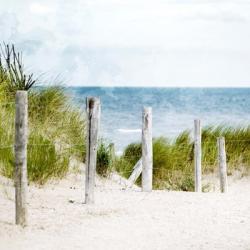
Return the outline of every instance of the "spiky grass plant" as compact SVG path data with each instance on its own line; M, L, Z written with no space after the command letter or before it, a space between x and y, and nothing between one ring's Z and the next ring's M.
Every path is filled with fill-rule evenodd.
M36 80L34 80L33 74L27 74L25 71L23 62L22 57L22 53L16 50L14 45L4 44L0 46L0 82L4 82L4 80L7 84L5 86L8 93L8 95L14 95L17 90L29 90L35 84Z

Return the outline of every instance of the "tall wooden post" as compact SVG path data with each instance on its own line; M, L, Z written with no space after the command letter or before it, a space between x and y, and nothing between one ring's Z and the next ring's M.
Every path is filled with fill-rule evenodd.
M27 91L17 91L16 96L15 103L16 107L15 122L15 204L16 220L16 224L23 226L27 225L27 207L26 203L27 193L27 141L28 119L28 108Z
M114 143L110 143L109 146L109 152L111 160L111 165L113 168L113 165L115 161L115 147Z
M86 103L87 117L87 130L86 153L86 168L85 191L85 203L88 204L94 203L94 189L95 184L96 162L97 158L98 138L98 133L100 121L100 102L99 98L93 97L87 97Z
M202 173L201 160L201 125L200 120L195 120L194 123L194 156L195 174L195 192L202 192L202 186L201 177Z
M220 137L217 139L218 149L218 157L219 167L220 185L220 189L222 193L226 193L228 189L227 178L227 171L226 156L225 145L225 141L224 137Z
M152 186L153 172L152 174L153 169L152 168L153 161L152 156L153 158L152 147L152 108L150 107L144 107L143 111L142 120L142 191L147 192L153 191L152 190Z

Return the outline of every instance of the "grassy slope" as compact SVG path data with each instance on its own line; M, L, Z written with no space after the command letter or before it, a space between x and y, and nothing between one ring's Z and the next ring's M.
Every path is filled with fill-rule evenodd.
M61 177L65 175L68 170L68 165L70 157L75 157L82 160L85 155L85 121L79 109L69 106L69 99L65 94L63 88L54 86L37 91L33 91L29 92L29 133L28 156L28 170L29 180L37 182L41 184L45 183L49 178L56 177ZM0 103L1 107L0 112L0 173L8 177L13 177L14 156L13 155L14 131L14 116L15 108L13 95L8 95L4 87L0 91Z
M194 151L193 143L189 131L184 131L173 141L162 137L153 139L153 162L154 172L153 170L154 179L153 184L155 189L164 189L185 190L189 191L194 189L193 173L194 165L193 159ZM202 130L202 170L204 174L210 173L216 171L217 167L217 137L224 136L226 140L226 145L228 168L228 175L232 174L234 170L240 170L244 174L248 174L250 166L250 127L243 128L221 127L208 127ZM133 167L141 156L141 145L138 143L128 145L123 154L116 162L115 166L116 170L124 176L127 177L131 174Z

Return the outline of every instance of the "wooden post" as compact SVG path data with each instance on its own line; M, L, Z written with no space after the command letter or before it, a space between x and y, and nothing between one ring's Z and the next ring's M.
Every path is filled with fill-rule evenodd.
M142 191L147 192L153 191L152 190L152 170L153 172L152 165L152 154L153 156L152 149L152 108L150 107L144 107L143 111L142 122Z
M224 137L220 137L217 139L218 149L218 155L219 167L220 185L220 189L222 193L226 193L228 188L227 179L227 173L226 156L225 145L225 141Z
M135 165L133 169L133 171L128 180L128 183L127 188L128 188L132 187L140 175L142 171L142 157Z
M27 208L26 204L27 192L27 141L28 119L28 108L27 91L17 91L16 96L15 103L16 107L15 122L15 204L16 220L16 224L23 226L27 225Z
M85 192L85 203L88 204L94 203L94 190L95 182L96 162L97 156L98 138L98 134L100 119L100 102L99 98L93 97L87 97L86 103L87 117L87 130L86 153L86 169Z
M115 148L114 143L110 143L109 146L109 152L111 159L111 165L113 168L113 165L115 161Z
M202 192L202 188L201 177L202 173L201 160L201 125L200 120L195 120L194 123L194 156L195 174L195 192Z

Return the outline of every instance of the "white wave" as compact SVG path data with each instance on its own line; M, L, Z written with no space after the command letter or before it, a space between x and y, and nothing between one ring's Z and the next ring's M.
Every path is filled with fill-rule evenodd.
M124 129L120 128L122 129L118 129L118 132L123 133L141 133L141 129Z
M123 153L123 151L119 150L117 152L116 150L116 155L119 156L121 156Z

